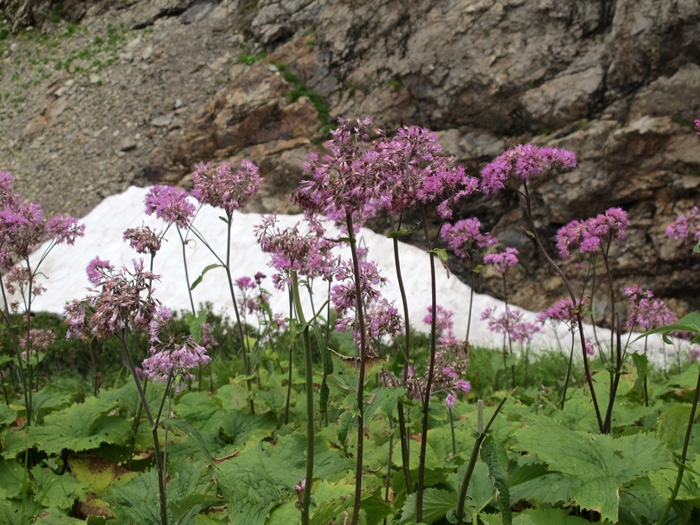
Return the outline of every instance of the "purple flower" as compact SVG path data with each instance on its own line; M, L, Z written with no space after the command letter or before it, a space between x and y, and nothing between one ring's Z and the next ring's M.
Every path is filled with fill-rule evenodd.
M270 265L279 272L272 277L276 288L281 289L290 282L292 270L309 279L320 277L330 282L339 264L339 258L331 253L336 243L324 237L325 231L319 220L311 216L304 216L304 227L299 223L281 231L277 225L277 216L263 216L261 225L255 227L256 236L263 252L269 253L273 256ZM305 228L306 232L302 233Z
M631 224L627 216L627 212L620 208L610 208L605 213L584 221L574 220L557 231L557 245L560 255L564 259L569 259L573 250L578 249L580 253L593 253L599 248L605 252L608 246L613 240L619 242L625 238L627 230Z
M517 188L522 181L526 181L533 177L537 177L554 168L565 169L575 168L577 164L575 154L567 150L563 149L536 146L531 144L516 145L495 159L481 171L481 189L484 194L491 194L496 193L508 186Z
M457 399L456 395L452 392L449 392L445 400L445 405L451 409L455 406Z
M453 330L453 320L454 312L451 311L437 304L436 329L436 334L441 342L451 342L456 340ZM427 307L428 312L423 320L424 323L430 326L432 325L432 306Z
M653 292L635 285L632 287L625 288L624 293L631 301L633 306L627 321L626 326L631 329L637 326L641 326L645 331L660 327L677 321L677 317L668 307L663 301L652 300Z
M590 300L586 299L582 302L577 299L575 304L570 298L563 298L553 307L548 308L537 316L536 320L543 324L548 320L554 324L563 323L568 326L569 330L573 332L578 328L578 316L581 315L582 310L587 307Z
M493 266L497 272L503 275L507 270L509 268L516 265L518 262L517 254L519 253L517 249L510 247L506 247L504 251L502 252L485 255L483 258L484 263Z
M119 334L123 329L147 328L155 315L159 303L152 295L152 282L160 277L144 269L143 260L132 261L133 271L123 267L118 271L108 262L95 258L88 266L88 277L95 287L83 302L74 301L65 308L71 336L79 335L88 331L100 337ZM86 317L89 311L90 317Z
M694 123L695 124L695 128L698 135L700 135L700 119L696 119Z
M490 233L482 234L480 231L481 224L478 218L468 218L457 222L453 225L447 223L442 227L441 236L453 250L456 255L461 258L470 258L475 249L484 249L498 242Z
M188 228L191 221L194 216L196 209L195 205L188 201L188 193L184 189L171 186L154 186L149 191L145 199L146 211L147 215L155 215L162 220L169 224L175 224L179 228L184 229Z
M154 255L160 250L162 238L147 226L142 226L138 228L130 228L124 231L123 235L123 239L129 242L130 246L135 249L138 253Z
M83 237L85 229L85 224L79 224L77 219L73 217L56 216L48 221L47 226L48 231L57 244L64 243L71 245L74 244L76 237Z
M495 315L496 306L485 310L482 314L481 319L488 320L488 328L493 332L507 335L511 341L523 344L528 343L531 341L535 333L540 331L540 327L534 324L524 321L522 311L507 308L504 313L497 316Z
M149 329L151 345L149 352L150 356L143 361L142 365L143 373L152 380L165 381L172 377L181 380L192 379L193 375L189 371L207 364L210 360L204 347L196 344L192 337L188 336L184 338L175 336L170 329L172 318L172 312L167 308L159 311L149 323Z
M202 203L226 210L230 214L244 206L247 200L259 190L263 180L260 176L258 167L246 159L242 160L238 169L234 169L234 165L225 162L214 168L209 163L197 165L192 177L194 186L193 195Z
M700 214L697 206L694 206L686 217L682 215L666 228L666 235L676 240L682 240L686 244L694 243L700 240Z

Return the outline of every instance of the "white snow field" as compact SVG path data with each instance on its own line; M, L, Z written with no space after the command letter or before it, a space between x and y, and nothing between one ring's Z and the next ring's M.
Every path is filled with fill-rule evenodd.
M62 313L66 302L84 297L90 285L85 270L89 262L97 256L117 266L131 266L131 260L141 258L122 238L124 230L145 224L161 233L166 223L145 214L144 200L149 188L132 187L123 193L108 197L80 221L86 225L85 236L76 240L73 246L57 245L40 268L47 291L35 299L32 310ZM271 309L288 316L288 293L274 289L270 278L275 270L268 266L270 256L261 251L254 236L254 227L262 222L259 214L234 213L231 266L234 279L261 271L269 276L264 286L272 293ZM154 272L162 276L154 294L164 305L176 310L189 310L189 305L180 240L174 227L167 232L160 252L155 257ZM427 331L429 327L422 322L430 301L429 254L411 245L400 243L401 265L408 297L411 323L416 329ZM455 277L448 277L438 262L437 285L437 303L454 312L455 332L459 338L465 335L470 288ZM383 290L386 299L395 301L398 311L402 311L394 267L392 241L384 236L363 228L359 236L369 249L369 258L376 261L382 273L390 281ZM226 313L233 319L233 308L223 269L218 268L207 273L202 282L193 292L195 305L211 301L217 313ZM481 321L480 316L486 308L497 306L497 313L503 312L504 303L487 295L475 294L470 339L471 346L501 347L503 336L489 332L487 321ZM219 218L224 212L204 205L193 223L221 257L225 255L226 225ZM192 237L186 248L191 282L195 279L205 267L217 261L203 244ZM531 348L536 350L557 348L555 331L547 324L534 338ZM661 338L653 335L649 341L653 361L661 361ZM325 299L325 283L319 281L315 288L315 304L320 305ZM559 327L559 337L564 348L569 349L570 335L565 327ZM301 220L301 216L279 216L280 226L292 225ZM610 340L609 330L597 328L600 343ZM32 255L34 265L45 248L45 244ZM524 312L526 320L534 322L536 313ZM349 247L340 245L338 249L344 250L343 257L349 257ZM633 346L639 350L644 347L641 341ZM676 351L668 345L666 351L673 355ZM585 329L592 340L592 330L590 326Z

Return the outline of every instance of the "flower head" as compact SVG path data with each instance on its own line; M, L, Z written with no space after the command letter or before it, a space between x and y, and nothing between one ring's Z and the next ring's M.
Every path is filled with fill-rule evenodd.
M233 164L225 162L213 168L210 163L197 165L192 177L194 187L193 194L200 202L225 210L229 213L242 208L250 197L256 194L264 180L260 177L258 167L253 163L244 159L236 170Z
M694 243L700 240L700 213L697 206L694 206L690 211L687 216L680 215L666 230L666 235L676 240L682 240L686 244Z
M506 247L505 251L486 255L483 258L484 263L494 267L498 273L505 274L508 268L515 266L518 262L517 256L519 252L516 248Z
M71 217L55 216L47 222L47 229L57 244L64 243L73 245L77 237L83 237L85 229L85 224L79 224L77 218Z
M557 233L557 245L560 255L564 259L570 259L573 250L578 249L580 253L592 253L600 249L604 251L612 241L620 241L625 238L627 230L631 225L626 212L621 208L609 208L605 213L583 221L575 220L560 229Z
M488 320L488 326L491 332L505 334L514 342L523 344L528 343L532 340L534 334L540 331L540 327L532 323L527 322L523 320L523 312L510 308L506 308L505 312L499 315L495 314L496 306L485 310L482 314L481 319Z
M154 186L149 191L145 199L146 211L147 215L155 215L162 220L169 224L176 224L177 228L187 229L194 215L197 208L187 199L188 193L184 189L171 186Z
M657 300L652 300L653 292L635 285L632 287L625 288L624 293L629 298L632 303L632 308L627 321L626 326L631 329L637 326L641 326L645 331L660 327L677 321L677 317L663 301Z
M565 169L572 169L576 167L577 161L574 153L564 149L537 146L530 144L516 145L495 159L482 170L481 190L486 194L496 193L507 186L518 187L521 182L540 175L554 168Z
M456 255L461 258L470 258L473 253L476 249L483 249L497 243L499 241L489 233L483 234L480 231L481 224L478 218L469 218L458 221L454 225L447 223L443 226L441 232L441 236L453 250Z
M147 226L142 226L137 228L130 228L124 231L123 235L123 239L129 242L130 246L135 249L138 253L154 255L160 250L162 241L161 236Z
M587 307L590 300L586 299L582 302L577 299L575 303L569 298L563 298L557 302L555 306L548 308L537 316L536 320L543 324L548 321L555 325L559 323L564 323L572 333L578 329L578 317L582 314L582 310Z

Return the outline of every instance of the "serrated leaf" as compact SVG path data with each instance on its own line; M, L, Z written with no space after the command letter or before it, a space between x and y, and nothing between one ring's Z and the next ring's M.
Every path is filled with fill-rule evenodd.
M4 404L0 404L0 426L10 425L16 420L17 416L17 411L11 408Z
M132 434L132 428L129 422L118 416L109 416L104 413L110 410L97 398L88 398L84 403L74 405L64 410L46 416L44 425L29 427L26 432L30 443L49 455L58 455L64 450L79 452L98 448L104 443L121 445L126 444Z
M367 420L370 420L374 413L378 411L387 416L390 416L396 412L398 403L406 394L405 388L401 387L381 387L373 389L371 401L365 409L364 415Z
M517 431L515 435L522 448L548 464L550 470L560 472L566 477L575 479L579 483L570 483L568 496L582 507L600 512L602 519L618 521L619 491L621 486L654 470L671 467L670 453L661 442L646 434L637 434L614 439L607 435L598 435L569 430L547 418L526 419L528 426Z
M561 525L584 525L591 522L578 517L569 515L570 510L544 507L536 509L527 509L515 516L513 520L513 525L550 525L554 524Z
M497 498L501 512L502 522L506 525L510 525L512 521L512 517L508 484L508 456L506 451L502 444L489 435L484 440L481 447L481 458L488 467L490 475L493 478L495 487L498 491Z
M187 323L191 334L194 340L198 344L200 344L202 336L202 325L206 323L207 312L203 310L198 313L197 317L190 312L185 312L184 317Z
M206 273L213 269L218 268L224 265L216 263L215 264L211 264L205 267L200 274L192 283L189 290L194 290L202 281Z
M31 471L35 486L35 498L42 506L49 507L55 507L59 509L71 509L76 501L85 497L88 489L88 485L79 481L69 474L59 475L47 468L43 468L40 466L35 466Z
M102 495L106 491L113 485L122 485L133 479L136 473L128 471L117 464L106 460L98 456L75 456L70 458L69 463L72 472L76 479L81 482L87 484L91 492L98 496Z
M331 522L353 504L354 485L349 482L330 483L324 480L313 486L313 500L318 503L311 509L310 525L325 525Z
M456 506L457 502L457 494L440 489L432 488L426 488L424 492L422 522L429 525L445 517L450 510ZM414 492L408 496L402 510L402 517L400 523L405 524L417 522L417 494Z

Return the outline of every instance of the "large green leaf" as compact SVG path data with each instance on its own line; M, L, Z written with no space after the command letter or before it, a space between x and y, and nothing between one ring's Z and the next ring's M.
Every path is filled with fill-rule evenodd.
M64 510L72 508L76 500L84 498L87 495L88 485L79 481L69 474L59 475L55 474L51 469L35 466L31 471L35 486L35 498L43 507L54 507Z
M445 517L448 512L456 506L457 502L457 494L445 490L434 488L426 488L424 492L422 522L429 525ZM414 492L408 496L402 510L401 524L415 523L417 520L417 494Z
M568 496L564 501L571 499L584 508L600 512L603 519L617 521L621 486L654 470L672 467L670 453L661 442L646 434L637 434L616 439L606 435L595 435L567 429L547 418L529 418L527 426L514 433L522 449L548 464L549 469L575 481L568 484Z
M64 450L69 450L77 452L98 448L103 443L123 445L127 443L132 434L131 424L119 416L105 415L112 407L105 407L99 398L87 398L84 403L74 405L64 410L46 416L44 425L31 427L27 431L28 436L33 445L39 448L49 455L58 455Z
M297 497L293 487L305 476L306 466L306 441L304 435L292 434L279 439L276 443L263 442L246 448L239 455L219 464L216 469L216 478L219 488L227 503L235 524L264 523L274 508ZM323 438L315 438L314 475L316 479L328 479L334 474L354 467L354 462L341 456L337 451L330 449Z
M494 440L492 436L487 436L483 441L480 454L481 458L488 467L490 475L494 479L494 484L498 492L497 497L503 523L509 525L512 521L509 491L508 486L508 456L506 450L500 442Z
M668 336L670 332L677 331L689 332L696 335L691 341L693 343L700 343L700 312L694 311L681 318L678 322L648 331L644 334L638 337L636 340L655 333L662 333L665 341L670 344L672 343Z
M569 516L569 511L564 509L549 508L545 507L536 509L527 509L513 518L513 525L585 525L590 521L574 516Z

